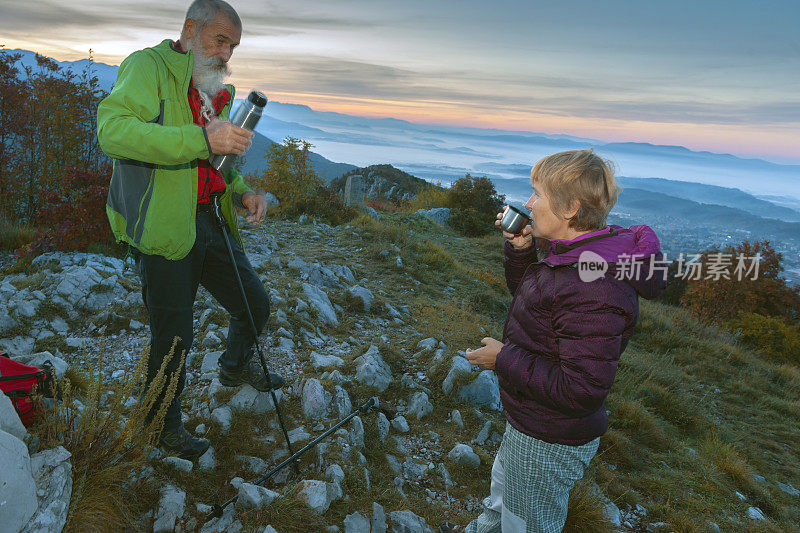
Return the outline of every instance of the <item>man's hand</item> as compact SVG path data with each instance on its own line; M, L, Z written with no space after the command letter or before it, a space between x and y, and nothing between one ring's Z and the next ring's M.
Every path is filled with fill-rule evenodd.
M497 356L502 348L503 347L503 343L491 337L485 337L481 342L484 346L481 348L474 350L467 349L465 353L468 360L473 364L485 369L494 369Z
M263 195L257 194L250 192L245 192L242 196L242 203L244 206L250 213L246 218L247 221L253 223L260 223L264 218L267 206L266 204L266 200Z
M237 126L226 120L221 120L214 116L205 127L210 147L213 154L218 155L232 154L243 155L252 144L251 139L255 134L243 128Z

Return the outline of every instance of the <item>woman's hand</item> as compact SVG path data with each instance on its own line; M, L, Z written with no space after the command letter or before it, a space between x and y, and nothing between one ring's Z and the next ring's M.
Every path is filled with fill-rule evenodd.
M511 234L502 229L503 237L509 241L514 248L520 250L528 248L533 244L533 238L532 229L530 225L526 225L520 234ZM501 227L501 221L505 213L508 209L507 205L504 207L502 212L497 214L495 224L497 227Z
M486 337L481 340L481 342L484 346L475 350L467 349L465 353L468 360L473 364L485 369L494 369L497 356L502 348L503 347L503 343L491 337Z

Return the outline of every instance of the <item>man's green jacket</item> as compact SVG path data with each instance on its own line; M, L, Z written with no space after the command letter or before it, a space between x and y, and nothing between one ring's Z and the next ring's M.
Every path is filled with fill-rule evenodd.
M210 157L210 148L204 129L194 123L187 95L193 68L193 53L173 50L170 39L158 45L135 52L125 59L120 66L115 87L98 106L98 140L103 151L113 159L113 170L106 209L113 233L118 241L129 243L144 253L160 255L172 260L182 259L189 253L195 241L195 222L198 186L197 160ZM232 198L241 201L241 194L251 190L237 171L225 172L227 187L222 199L223 212L233 234L240 242ZM234 93L234 86L228 86L232 98L218 115L222 120L229 116Z

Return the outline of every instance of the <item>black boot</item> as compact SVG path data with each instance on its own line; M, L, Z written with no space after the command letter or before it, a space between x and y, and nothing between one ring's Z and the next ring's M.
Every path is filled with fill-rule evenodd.
M276 390L281 388L285 382L284 378L278 374L269 372L269 381L260 363L258 356L252 355L245 363L241 369L233 371L224 370L224 367L220 367L219 374L219 380L221 384L228 387L232 387L244 384L249 384L261 392L266 392L271 389Z
M208 450L210 443L207 439L196 437L192 435L181 424L175 428L168 429L166 428L162 430L158 444L167 455L177 456L184 459L194 460L200 457Z

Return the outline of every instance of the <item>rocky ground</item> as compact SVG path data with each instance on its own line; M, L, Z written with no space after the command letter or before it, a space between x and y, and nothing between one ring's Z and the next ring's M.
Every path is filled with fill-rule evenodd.
M271 370L282 374L288 382L278 395L295 451L372 397L378 397L378 408L358 416L305 456L297 474L287 467L262 487L250 483L288 456L270 395L245 386L230 389L219 384L216 363L227 337L227 315L202 287L195 303L195 342L187 364L187 386L182 398L186 427L211 439L213 447L195 464L153 452L148 467L136 475L156 491L151 509L138 518L137 529L159 531L381 531L428 532L444 517L464 523L479 513L481 500L488 490L489 471L505 426L495 374L472 366L462 356L467 345L447 345L453 333L432 331L432 320L446 320L419 302L441 299L458 291L447 279L414 262L402 243L370 233L364 225L333 227L303 219L296 222L272 220L243 231L246 251L272 298L270 327L260 338ZM51 359L58 374L101 370L109 382L122 381L134 368L149 339L147 316L142 307L139 281L130 261L83 253L49 253L36 258L27 270L0 278L0 347L17 360L35 365ZM621 510L606 500L606 512L620 529L632 531L668 531L667 524L648 522L646 509L639 504ZM64 522L69 490L59 491L60 507L43 498L30 523L54 509L51 532ZM219 520L203 523L211 504L237 494L238 499ZM52 470L69 459L64 449L41 451L28 439L33 458L44 452ZM449 235L444 246L469 246L468 242ZM285 503L290 500L304 504L302 513ZM137 400L132 396L124 401L131 409Z

